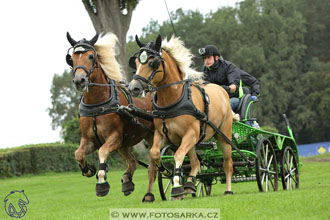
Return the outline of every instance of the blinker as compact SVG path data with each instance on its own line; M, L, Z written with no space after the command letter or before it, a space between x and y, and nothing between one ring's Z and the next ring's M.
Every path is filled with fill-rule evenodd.
M157 70L159 68L160 64L160 60L159 56L156 56L153 61L149 63L149 65L153 70Z
M145 64L148 60L148 56L146 51L144 51L140 54L139 58L139 62L142 64Z

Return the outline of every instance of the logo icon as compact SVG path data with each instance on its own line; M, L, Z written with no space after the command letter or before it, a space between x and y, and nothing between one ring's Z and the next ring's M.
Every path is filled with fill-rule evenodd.
M27 206L25 205L29 204L29 201L23 190L21 191L12 191L6 196L4 200L5 206L5 210L7 214L11 217L16 218L20 218L24 217L27 211Z
M318 148L318 153L320 154L324 154L326 152L326 148L322 146Z

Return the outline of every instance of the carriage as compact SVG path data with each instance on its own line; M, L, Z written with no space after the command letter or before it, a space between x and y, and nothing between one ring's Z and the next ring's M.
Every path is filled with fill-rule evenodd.
M256 181L260 192L278 191L278 180L281 179L282 185L284 190L291 190L299 187L299 176L301 165L299 161L298 149L289 123L285 113L283 116L287 125L289 136L284 135L271 132L260 129L255 118L251 118L251 113L253 102L250 94L245 94L241 100L239 106L241 120L233 122L232 133L232 139L235 147L232 152L233 164L234 172L232 178L233 183L241 182ZM218 144L213 138L209 141L200 143L195 147L201 164L200 169L196 177L196 185L197 190L193 197L208 196L211 194L212 185L218 182L222 183L226 182L225 174L223 168L223 162L222 153ZM172 145L168 145L161 150L161 161L163 166L169 170L173 170L174 164L174 153L177 149ZM158 172L158 180L159 192L163 201L169 198L169 190L172 183L172 176L165 176ZM185 157L183 166L185 180L189 174L190 170L189 157Z

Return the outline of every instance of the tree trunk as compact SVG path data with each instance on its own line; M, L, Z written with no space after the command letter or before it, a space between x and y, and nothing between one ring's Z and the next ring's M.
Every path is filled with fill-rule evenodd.
M105 33L112 32L118 37L120 45L120 52L117 58L124 71L127 79L128 73L128 66L126 56L126 38L129 27L131 21L133 9L135 8L138 1L136 0L82 0L83 3L90 17L96 32L101 33ZM125 9L126 7L127 13L123 14L119 3L126 4Z

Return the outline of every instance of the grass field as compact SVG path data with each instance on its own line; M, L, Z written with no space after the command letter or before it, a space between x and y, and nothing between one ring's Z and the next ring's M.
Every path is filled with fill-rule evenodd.
M13 219L5 213L3 200L11 190L24 190L30 202L27 213L22 219L45 220L86 219L90 220L109 219L109 208L154 208L220 208L221 219L297 219L330 219L330 154L319 157L301 159L303 165L300 180L300 189L292 191L283 191L279 181L279 191L270 193L259 193L256 182L241 183L233 184L234 196L222 196L226 186L220 183L213 186L211 197L195 198L189 196L183 201L161 201L156 183L154 189L156 200L153 204L145 204L141 202L147 187L147 170L143 168L138 169L134 175L135 191L126 198L121 191L120 179L123 171L109 171L108 180L111 186L109 194L105 197L96 197L94 191L96 179L82 177L80 173L48 173L36 176L26 176L4 179L0 179L0 195L2 203L0 210L0 219Z

